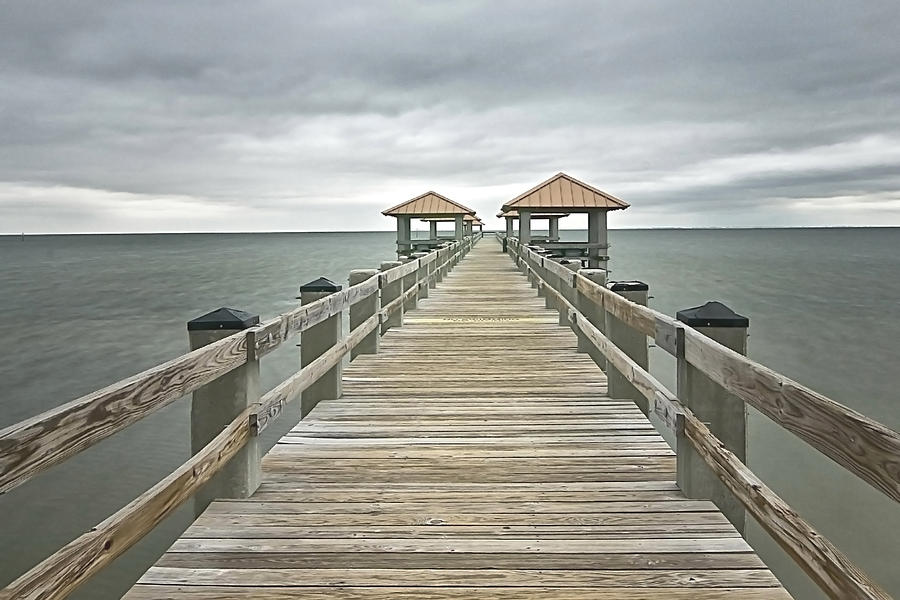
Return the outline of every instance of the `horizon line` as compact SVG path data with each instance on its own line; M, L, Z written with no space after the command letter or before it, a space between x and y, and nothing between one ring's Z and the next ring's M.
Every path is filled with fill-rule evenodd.
M227 235L250 234L311 234L358 233L394 233L394 229L381 229L379 230L264 230L252 231L248 230L192 231L188 230L178 231L120 231L116 232L102 231L44 232L0 232L0 237L45 236L120 235ZM800 225L796 226L717 226L695 227L664 226L626 227L609 228L608 231L688 230L756 230L769 229L773 230L820 229L898 229L900 225ZM485 229L483 233L504 233L505 229ZM587 231L583 228L566 229L560 227L560 231ZM544 231L544 229L535 229L535 231Z

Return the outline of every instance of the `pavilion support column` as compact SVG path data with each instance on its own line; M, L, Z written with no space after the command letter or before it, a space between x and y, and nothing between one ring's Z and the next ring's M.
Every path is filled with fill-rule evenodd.
M411 249L411 217L402 215L397 217L397 250L398 256L408 253Z
M548 241L559 241L559 217L552 217L549 219L548 234Z
M464 236L464 215L455 215L455 234L454 239L458 241L462 241Z
M531 211L525 211L519 210L519 243L527 246L531 241Z
M513 217L506 217L506 235L508 239L515 236L513 225Z
M607 222L607 211L603 210L593 210L588 213L588 244L595 244L608 245ZM607 270L607 260L600 257L606 257L607 252L606 248L592 247L588 249L588 268L594 269L599 268Z
M437 221L429 221L429 236L430 240L435 241L438 239L438 225Z

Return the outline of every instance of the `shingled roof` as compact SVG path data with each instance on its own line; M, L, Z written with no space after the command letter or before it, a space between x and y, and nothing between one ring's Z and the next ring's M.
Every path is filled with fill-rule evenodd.
M545 213L547 209L560 209L570 212L582 212L594 209L609 210L626 209L629 204L615 197L563 173L558 174L504 204L502 208L505 211L512 209L542 209Z
M387 216L439 216L463 214L474 214L475 210L469 208L435 192L430 191L386 210L381 213Z

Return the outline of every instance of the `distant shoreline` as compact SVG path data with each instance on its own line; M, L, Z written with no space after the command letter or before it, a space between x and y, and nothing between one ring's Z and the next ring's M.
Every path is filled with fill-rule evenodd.
M28 232L0 233L0 237L12 237L16 238L42 236L109 236L172 235L272 235L295 234L343 234L370 233L394 233L392 229L384 230L347 230L325 231L226 231L216 232L194 231L127 232ZM647 227L625 228L610 228L609 231L747 231L770 230L832 230L855 229L900 229L900 225L894 226L875 225L849 226L837 225L833 226L799 226L777 227ZM561 231L585 231L585 229L561 229ZM496 233L504 230L490 230L486 229L484 233Z

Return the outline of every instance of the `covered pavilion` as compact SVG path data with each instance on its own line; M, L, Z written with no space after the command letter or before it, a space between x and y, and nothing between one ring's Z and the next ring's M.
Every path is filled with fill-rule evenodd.
M608 254L607 212L628 208L629 204L607 193L563 173L559 173L516 197L502 206L502 211L517 211L519 219L519 242L527 245L532 243L531 220L534 215L563 212L570 213L586 213L588 217L588 238L586 242L555 242L542 245L550 250L560 249L564 255L568 249L577 250L587 256L589 268L607 268Z

